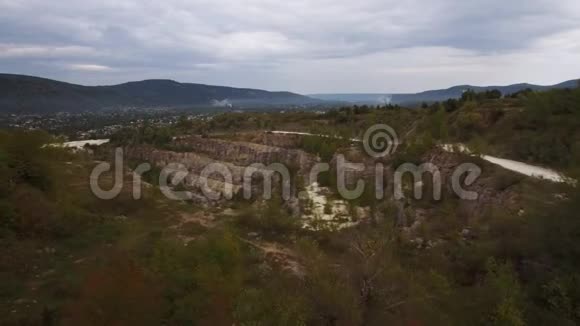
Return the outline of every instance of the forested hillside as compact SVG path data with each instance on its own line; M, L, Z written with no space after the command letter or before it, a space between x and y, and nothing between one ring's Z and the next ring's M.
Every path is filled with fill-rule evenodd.
M43 113L97 111L105 109L136 108L180 108L210 107L217 102L226 100L230 104L263 106L274 105L293 105L316 104L320 101L290 92L270 92L262 90L237 88L187 83L181 83L170 80L148 80L109 86L85 86L66 83L42 78L20 75L0 74L0 113Z
M506 95L517 93L524 90L545 91L555 89L560 89L573 88L577 86L577 80L570 80L558 84L545 86L525 83L515 84L504 86L484 86L462 85L455 86L444 89L429 90L417 93L373 93L367 94L363 93L359 94L312 94L311 97L330 101L342 101L356 104L379 105L387 102L394 104L412 106L417 106L424 102L429 102L444 101L450 99L459 99L466 90L472 90L476 92L481 93L488 91L497 90Z
M164 128L144 124L119 131L110 145L73 152L49 145L60 140L38 131L4 131L0 133L0 319L2 325L302 325L572 325L580 323L580 251L577 245L580 235L580 193L577 187L518 175L468 155L443 152L438 145L463 142L475 151L555 167L578 179L580 89L522 93L500 99L495 92L464 92L463 97L414 110L397 107L347 107L323 113L229 113L218 116L209 123L185 120ZM344 139L358 137L374 123L388 123L394 126L403 141L397 154L381 161L387 168L403 162L431 162L440 164L477 163L483 167L483 176L477 184L483 195L476 208L446 190L441 200L376 198L369 193L347 203L352 216L364 216L354 226L338 230L305 228L277 192L272 200L235 198L227 202L201 203L193 200L169 201L157 188L160 165L145 174L144 198L133 200L131 167L140 161L126 160L124 192L113 200L99 200L88 190L89 173L99 160L109 160L113 148L120 145L134 153L162 153L160 162L172 155L190 162L220 160L232 166L245 158L235 153L295 153L333 163L336 153L344 153L352 162L362 158L359 148ZM273 135L265 130L288 129L340 135L343 139ZM297 192L306 188L295 166L292 178ZM327 174L322 182L335 197L336 180ZM105 189L112 184L113 177L108 173L101 181Z

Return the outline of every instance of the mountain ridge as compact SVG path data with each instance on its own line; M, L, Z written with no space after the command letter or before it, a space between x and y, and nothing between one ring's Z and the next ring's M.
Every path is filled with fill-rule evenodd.
M246 106L297 105L320 104L321 100L313 99L306 96L290 92L280 91L269 91L258 89L221 86L192 83L182 83L168 79L153 79L128 82L114 85L86 86L33 76L12 74L0 74L0 112L7 113L40 113L96 111L113 108L128 107L146 108L159 107L183 108L188 107L209 107L214 106L218 103L242 107Z
M231 106L241 108L276 106L300 106L329 104L367 104L374 105L387 103L412 106L425 102L444 101L451 98L459 98L465 90L471 89L477 92L498 89L504 94L509 94L529 88L538 91L559 88L575 88L578 84L578 80L570 80L552 85L539 85L527 83L520 83L503 86L486 86L458 85L443 89L428 90L416 93L347 93L303 95L286 91L269 91L251 88L243 88L195 83L184 83L169 79L149 79L110 85L87 86L35 76L0 73L0 113L44 113L67 112L87 112L131 107L132 108L205 108Z
M307 94L307 96L321 100L332 101L339 101L348 102L354 104L383 104L388 102L392 104L418 104L422 102L427 102L444 101L451 98L460 98L462 93L467 89L471 89L477 92L482 92L495 89L500 90L504 95L514 93L529 88L536 91L546 90L558 88L574 88L578 86L578 79L574 79L551 85L539 85L527 83L520 83L502 86L488 86L458 85L443 89L428 90L416 93L331 93Z

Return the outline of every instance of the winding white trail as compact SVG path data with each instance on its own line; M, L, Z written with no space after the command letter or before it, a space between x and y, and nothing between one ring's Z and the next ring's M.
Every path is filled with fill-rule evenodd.
M85 145L94 145L99 146L103 144L107 143L111 140L107 139L95 139L93 140L84 140L67 142L63 143L63 147L70 148L80 149L84 148Z
M99 146L104 144L110 142L110 139L95 139L93 140L83 140L75 141L60 143L54 143L43 145L43 147L53 147L70 148L76 151L77 150L83 150L85 145L92 145Z
M488 155L478 155L484 160L502 167L508 170L528 176L552 181L554 182L576 184L576 180L569 178L554 170L517 161L495 157ZM475 156L464 144L445 144L441 146L445 151L452 152L460 152L470 154ZM284 131L270 131L274 134L284 134L299 135L338 138L334 136L318 134L314 134L306 132ZM356 142L363 142L359 139L353 138L349 141Z
M554 182L575 184L577 182L554 170L517 161L506 159L504 159L488 155L479 155L473 154L464 144L445 144L440 147L448 152L459 152L481 157L482 159L494 164L498 165L508 170L516 172L527 176L549 180Z
M545 168L507 159L503 159L487 155L481 155L481 158L494 164L501 166L506 169L523 174L528 176L540 178L550 180L556 182L567 182L570 180L568 178L563 176L559 172Z
M345 139L343 137L330 135L320 134L314 134L306 132L286 131L268 131L267 133L277 134L292 135L311 136L315 136L324 138L343 139ZM357 138L350 138L349 141L354 142L362 142L362 140Z

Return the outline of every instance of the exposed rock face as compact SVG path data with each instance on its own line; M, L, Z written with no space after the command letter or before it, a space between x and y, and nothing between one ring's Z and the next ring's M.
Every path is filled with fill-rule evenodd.
M330 163L331 173L337 174L338 162L338 155L343 155L346 163L354 163L364 168L360 171L356 169L345 169L344 171L345 183L349 189L353 189L359 180L364 180L375 183L374 182L376 174L377 164L376 160L371 157L359 148L357 147L352 147L345 151L334 155ZM388 166L386 170L384 164L382 168L384 170L383 176L389 176L389 171ZM367 184L368 187L373 185ZM385 182L385 186L389 185Z
M499 207L510 211L517 212L520 208L518 204L520 199L517 193L509 189L498 190L494 185L493 171L500 168L492 165L481 160L474 159L472 162L479 166L482 170L482 174L472 185L468 186L462 185L465 190L473 191L478 194L477 200L460 200L459 213L468 219L480 217L488 212L492 207ZM443 183L447 189L447 193L453 193L451 186L451 182L452 174L459 165L466 161L460 154L446 152L440 148L429 152L424 158L424 161L435 164L441 173Z
M208 166L219 162L231 172L234 189L239 190L242 185L247 166L256 163L267 165L274 163L280 163L303 177L308 177L311 167L320 160L316 157L294 147L301 145L301 135L270 134L266 132L252 134L245 138L259 143L206 138L190 136L175 139L172 145L181 151L173 151L156 149L150 146L135 146L124 149L127 159L151 163L159 167L164 167L171 163L183 164L191 174L186 181L190 184L195 184L199 178L199 174ZM459 215L464 216L467 220L483 216L492 208L497 207L518 213L520 199L515 191L509 189L499 189L495 184L497 178L493 172L497 168L473 157L472 162L476 162L483 169L483 173L475 183L463 188L478 193L477 201L460 200ZM440 172L443 183L442 196L453 196L451 177L456 168L467 160L460 154L452 153L436 148L424 155L422 162L435 164ZM354 146L342 152L349 163L362 163L364 171L350 171L345 174L347 188L354 189L358 180L366 180L366 187L373 187L377 171L376 160L368 156L358 147ZM392 162L384 158L382 170L385 202L393 199L394 172L397 167L391 166ZM398 216L394 216L400 225L406 226L403 202L409 202L405 199L397 205ZM216 187L223 187L226 181L221 175L211 176ZM330 161L331 173L336 173L337 155ZM423 196L432 196L428 183L421 182L426 185ZM297 213L300 208L290 204ZM423 181L431 177L425 173ZM253 186L252 193L256 193ZM280 178L274 180L275 184Z
M148 162L159 168L164 168L171 164L180 165L186 169L188 174L183 183L186 187L199 190L204 186L209 186L212 190L221 191L230 187L236 195L242 188L245 178L251 177L251 187L253 196L264 191L264 179L272 176L272 187L277 189L281 184L281 175L268 168L268 164L281 163L288 169L290 176L294 173L301 175L308 173L312 165L317 162L317 158L300 150L276 147L246 142L230 141L197 137L177 138L172 145L182 151L161 150L148 145L131 146L124 149L125 158L138 163ZM200 174L214 168L220 171L226 171L225 175L219 172L206 175L208 178L207 182L200 178ZM178 169L173 167L170 173L177 173ZM263 164L263 167L249 166L253 164Z
M139 162L148 162L159 168L163 168L169 174L183 172L178 168L178 164L187 171L187 175L184 180L183 185L191 189L202 191L202 187L208 187L213 191L220 192L224 195L227 193L225 189L231 189L234 195L238 194L242 189L245 178L250 178L251 186L251 193L254 195L263 193L264 178L272 177L272 187L275 188L280 184L281 179L280 175L271 170L259 168L239 166L231 163L212 159L204 155L190 152L178 152L156 149L150 146L133 146L125 149L125 155L128 159ZM199 176L210 169L215 167L218 172L207 175L207 182ZM172 164L176 166L169 166Z
M231 163L215 160L203 155L191 152L179 152L156 149L150 146L135 146L126 148L124 154L130 159L145 162L149 162L158 167L162 168L170 164L181 164L190 172L196 174L200 174L204 169L212 164L219 163L226 167L232 174L233 184L242 184L245 167L235 165Z
M459 199L458 215L462 217L467 221L476 220L488 213L494 208L504 209L516 214L520 208L520 198L516 191L509 189L498 189L496 185L497 177L494 173L500 168L481 160L474 159L468 160L460 154L450 153L438 148L428 152L423 158L421 162L434 164L440 173L442 185L441 191L443 198L451 196L457 197L452 188L452 174L464 162L476 163L482 170L482 174L472 185L468 186L460 182L464 189L478 194L478 198L474 200ZM394 177L397 166L393 166L391 161L384 161L382 171L377 172L377 161L354 148L347 152L347 161L354 163L361 163L365 166L363 171L348 171L345 175L348 189L354 189L358 180L366 180L366 187L373 187L377 173L382 173L383 179L383 197L386 201L393 200L394 188ZM429 198L433 196L433 189L430 180L433 176L425 172L421 181L414 185L422 188L424 198ZM393 216L397 225L407 226L404 209L405 203L409 204L410 197L396 202L397 216ZM332 173L336 173L336 155L331 162ZM406 191L412 192L412 188L406 190L406 185L402 184Z
M235 142L217 139L197 137L187 137L175 139L175 144L186 148L192 152L202 153L214 159L231 162L237 165L246 166L255 163L261 163L267 165L274 163L281 163L293 168L303 171L307 170L317 161L316 157L301 150L284 148L246 142Z

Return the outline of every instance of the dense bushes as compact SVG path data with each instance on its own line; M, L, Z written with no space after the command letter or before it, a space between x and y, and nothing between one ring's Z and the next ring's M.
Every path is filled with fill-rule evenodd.
M346 140L336 139L328 137L307 136L302 138L300 148L309 153L315 154L320 157L323 162L329 162L336 153L338 149L343 147L348 141Z
M0 133L0 182L2 186L0 193L0 233L15 232L20 236L43 236L58 233L60 218L63 212L55 201L58 191L62 190L61 182L65 182L66 176L57 162L65 159L68 155L59 148L45 145L56 140L41 132L13 132L13 133Z
M515 127L519 130L514 140L510 142L512 150L518 158L554 166L565 167L570 167L579 163L580 154L579 150L580 136L580 88L573 90L554 90L546 92L530 94L525 101L525 110L521 113L520 118Z
M161 147L166 145L171 142L177 130L164 127L157 127L146 124L136 128L127 128L120 131L111 136L111 142L120 145L130 145L149 144Z
M504 99L494 92L480 93L466 91L460 99L435 104L423 111L425 115L422 129L428 129L434 141L461 142L469 144L478 144L486 149L488 154L544 165L555 168L574 170L580 162L580 88L574 89L559 89L542 92L526 91L519 92L512 98Z
M248 230L261 232L264 236L273 236L277 238L290 235L291 234L298 229L300 222L298 218L292 216L286 207L284 207L281 199L275 197L265 202L263 206L258 208L249 206L242 209L236 219L237 225Z

